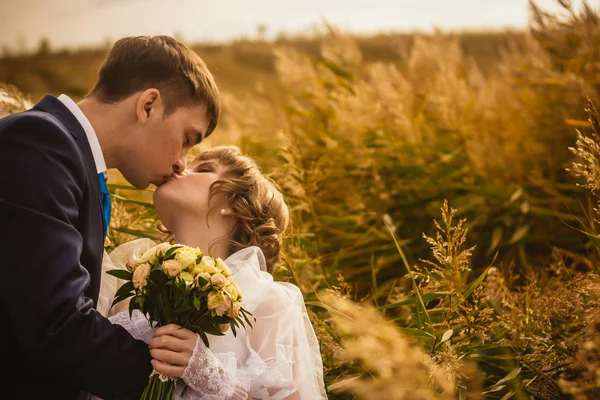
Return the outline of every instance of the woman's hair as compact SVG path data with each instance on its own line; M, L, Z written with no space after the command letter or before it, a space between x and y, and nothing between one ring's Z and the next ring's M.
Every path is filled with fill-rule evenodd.
M192 164L215 159L223 166L222 178L211 185L210 192L210 198L219 193L225 196L227 203L237 221L232 233L229 245L230 254L249 246L258 246L264 254L267 265L267 271L272 274L275 270L285 259L282 252L283 240L283 235L289 224L289 210L283 195L275 182L262 173L261 169L253 159L242 154L239 148L235 146L220 146L204 151L196 157Z
M209 123L205 138L214 130L218 122L220 111L220 95L213 77L201 57L184 44L169 36L133 36L120 39L114 44L100 68L97 81L87 96L94 96L104 103L116 103L138 92L151 88L159 89L165 105L165 117L171 114L181 107L206 104Z

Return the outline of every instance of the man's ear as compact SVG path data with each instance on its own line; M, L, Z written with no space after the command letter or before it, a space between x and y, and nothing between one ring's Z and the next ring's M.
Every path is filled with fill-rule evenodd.
M162 101L159 89L151 88L142 92L139 96L136 105L136 113L138 121L142 124L147 123L151 116L157 113L159 107L162 106Z

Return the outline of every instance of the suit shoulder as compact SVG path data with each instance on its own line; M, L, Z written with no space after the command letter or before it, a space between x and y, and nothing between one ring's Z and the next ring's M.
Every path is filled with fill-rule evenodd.
M30 128L47 129L52 129L68 133L67 129L64 126L56 117L49 113L43 111L27 110L28 111L21 112L6 116L0 119L0 132L7 130L17 129L26 127Z
M64 151L70 154L79 152L76 140L58 118L51 114L43 111L30 110L18 113L0 119L0 150L9 151L38 148L42 149L51 148L59 152Z

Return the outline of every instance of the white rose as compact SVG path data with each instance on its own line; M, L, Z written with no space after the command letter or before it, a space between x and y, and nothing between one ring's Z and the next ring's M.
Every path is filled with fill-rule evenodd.
M226 315L230 318L236 318L239 316L240 306L239 302L234 302L230 309L227 311Z
M216 273L211 276L211 283L215 286L222 288L226 286L229 282L226 277L222 274L220 273Z
M225 294L221 291L211 291L208 296L208 308L215 311L218 316L221 316L231 308L231 299Z
M134 272L135 270L138 266L139 265L135 259L133 259L126 262L126 269L130 272Z
M232 305L231 299L228 295L224 294L223 297L223 303L215 309L216 315L221 316L230 310Z
M146 263L142 263L137 266L133 273L132 282L135 289L140 289L146 286L147 282L147 278L151 272L151 268L150 264Z
M174 277L176 276L182 271L183 267L181 263L179 261L175 260L168 260L163 262L162 267L163 271L170 277Z
M158 253L162 253L164 257L164 255L171 247L171 245L170 244L166 242L162 242L156 246L156 249Z

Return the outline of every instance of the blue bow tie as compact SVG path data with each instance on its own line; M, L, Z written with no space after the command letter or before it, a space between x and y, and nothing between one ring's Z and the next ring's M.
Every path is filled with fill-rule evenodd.
M107 179L104 173L100 172L98 175L99 182L102 199L103 224L103 237L106 238L108 226L109 226L111 215L111 204L110 195L106 183Z

